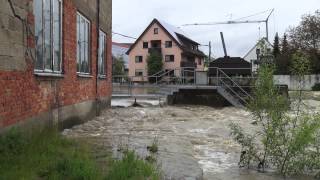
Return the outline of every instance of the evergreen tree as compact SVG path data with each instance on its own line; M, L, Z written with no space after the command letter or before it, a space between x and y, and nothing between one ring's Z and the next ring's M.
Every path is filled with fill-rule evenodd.
M284 34L281 45L281 54L285 54L289 53L289 45L287 40L287 36L288 35Z
M276 59L279 55L280 53L280 52L279 37L277 32L274 39L273 50L273 54Z
M284 75L290 74L289 68L291 55L289 48L289 44L288 43L286 34L285 33L282 39L281 46L281 52L279 47L279 53L277 57L276 58L276 72L274 73Z

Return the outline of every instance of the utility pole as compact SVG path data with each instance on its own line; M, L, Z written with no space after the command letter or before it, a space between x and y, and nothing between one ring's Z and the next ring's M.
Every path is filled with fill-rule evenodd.
M209 41L209 57L208 61L210 64L211 60L211 41Z

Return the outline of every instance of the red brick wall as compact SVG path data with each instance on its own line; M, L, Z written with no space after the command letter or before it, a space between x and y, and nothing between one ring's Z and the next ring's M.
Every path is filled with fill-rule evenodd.
M112 67L111 48L111 35L107 35L107 79L98 79L98 94L96 94L96 66L97 60L96 56L97 42L96 23L91 21L91 71L93 77L89 78L77 77L76 58L77 45L76 42L76 14L77 10L71 0L63 0L63 11L63 78L49 77L39 77L34 74L34 65L32 60L28 57L22 60L27 61L27 69L24 71L0 71L0 128L6 127L14 124L18 122L37 115L55 108L78 103L90 100L94 100L98 97L111 97L111 71ZM32 12L28 14L28 21L31 27L35 26ZM34 47L33 37L28 37L27 42L28 46L32 48Z

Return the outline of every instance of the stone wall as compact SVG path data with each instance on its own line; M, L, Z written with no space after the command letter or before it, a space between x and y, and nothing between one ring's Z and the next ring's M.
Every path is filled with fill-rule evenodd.
M289 90L299 90L299 82L297 77L289 75L274 75L274 80L276 84L287 85ZM302 90L311 90L313 86L317 83L320 83L320 75L305 75L303 80L303 84Z
M0 90L0 131L12 126L22 125L27 127L27 124L37 125L59 124L63 127L70 125L88 120L97 114L102 109L110 105L112 64L111 51L112 44L111 35L111 0L101 0L101 16L100 21L101 29L107 33L107 55L106 59L107 69L107 74L106 78L97 78L96 73L97 32L96 11L95 0L63 0L63 24L62 28L63 36L63 56L62 61L63 73L59 76L39 76L34 73L34 42L32 34L34 30L33 0L11 0L15 11L22 19L22 21L13 15L8 0L0 0ZM81 77L77 75L76 62L76 17L77 9L86 15L91 22L90 52L91 70L92 73L90 77Z

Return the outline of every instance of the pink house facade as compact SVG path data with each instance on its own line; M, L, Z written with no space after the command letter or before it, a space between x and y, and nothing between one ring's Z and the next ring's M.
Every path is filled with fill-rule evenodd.
M204 60L205 54L198 49L199 43L196 42L187 37L184 32L177 28L162 21L154 19L127 52L129 56L129 71L128 75L133 78L134 81L145 81L148 79L144 76L148 76L147 65L147 59L150 53L155 52L159 53L162 57L163 63L163 70L169 71L172 70L178 70L184 67L193 68L199 71L204 71ZM175 71L175 76L179 76L178 71Z

